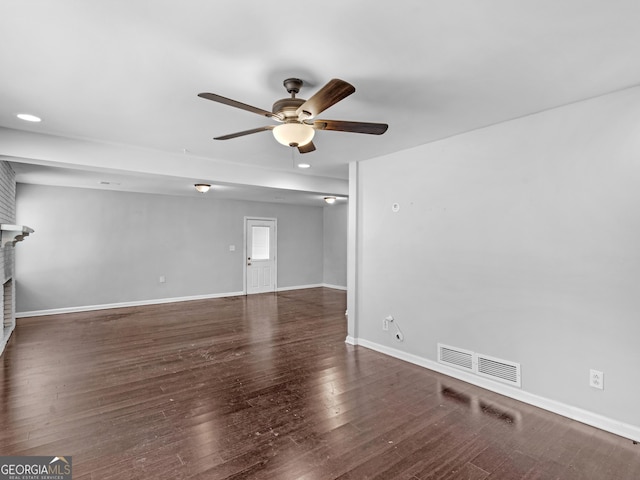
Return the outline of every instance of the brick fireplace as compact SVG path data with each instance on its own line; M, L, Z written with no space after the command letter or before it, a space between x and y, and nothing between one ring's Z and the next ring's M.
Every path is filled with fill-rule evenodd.
M0 294L2 302L0 311L2 314L2 332L0 335L0 354L1 354L15 325L15 296L14 267L15 263L14 246L5 246L3 241L0 247ZM15 190L15 174L8 162L0 160L0 224L15 224Z
M12 328L13 322L15 315L15 308L13 284L13 278L10 278L4 282L2 286L2 290L0 293L0 297L2 300L2 321L3 329Z

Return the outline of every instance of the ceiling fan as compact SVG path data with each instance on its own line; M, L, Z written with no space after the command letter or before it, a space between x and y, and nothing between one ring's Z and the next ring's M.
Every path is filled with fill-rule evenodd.
M295 98L303 84L302 80L295 78L284 79L283 85L291 97L278 100L274 103L271 112L212 93L199 93L199 97L241 109L280 121L280 125L269 125L213 138L217 140L226 140L259 132L271 130L277 141L286 146L297 147L300 153L308 153L314 151L315 147L312 141L316 130L338 131L379 135L384 133L389 128L387 124L337 120L315 119L318 114L355 92L355 87L345 81L338 79L332 79L309 99Z

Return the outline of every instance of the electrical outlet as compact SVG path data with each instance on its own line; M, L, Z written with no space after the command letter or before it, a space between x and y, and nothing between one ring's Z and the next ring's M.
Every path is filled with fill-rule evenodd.
M382 327L383 331L388 331L389 329L389 322L387 318L383 319Z
M159 277L159 283L165 283L166 281L166 277L163 275Z
M604 388L604 373L598 370L590 369L589 384L591 387L603 390Z

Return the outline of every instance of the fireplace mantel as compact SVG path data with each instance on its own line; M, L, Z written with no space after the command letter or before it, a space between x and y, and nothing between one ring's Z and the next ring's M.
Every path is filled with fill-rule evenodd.
M1 236L0 245L1 247L10 246L14 246L17 242L21 241L30 234L34 232L34 230L27 226L6 224L0 224L0 230Z

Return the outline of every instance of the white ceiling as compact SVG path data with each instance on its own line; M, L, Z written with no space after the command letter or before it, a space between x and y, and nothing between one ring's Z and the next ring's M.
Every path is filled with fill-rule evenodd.
M322 194L346 194L347 163L387 154L478 128L640 84L640 3L636 0L397 0L393 2L326 0L321 2L173 0L156 1L126 0L3 0L0 4L0 140L0 157L14 162L19 182L192 195L192 182L205 181L236 189L236 197L292 203L321 201ZM334 76L355 85L357 92L321 114L322 118L389 123L389 130L382 136L318 131L314 140L317 150L305 155L276 143L269 131L225 141L214 141L212 137L274 123L267 118L196 97L199 92L212 92L268 110L274 101L288 96L281 82L288 77L301 77L307 84L297 97L308 98ZM43 117L42 123L30 124L16 118L23 111ZM294 166L301 159L313 166L304 172Z

